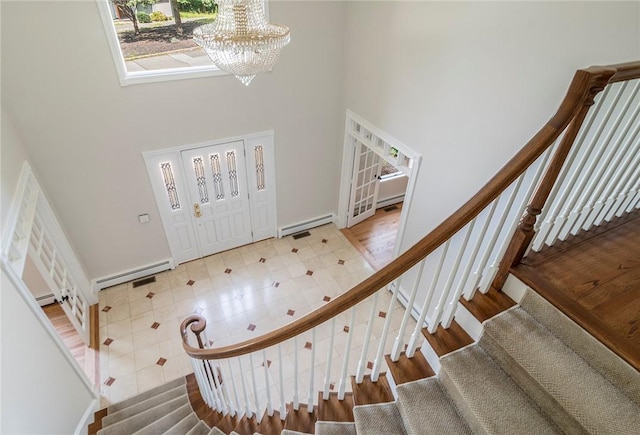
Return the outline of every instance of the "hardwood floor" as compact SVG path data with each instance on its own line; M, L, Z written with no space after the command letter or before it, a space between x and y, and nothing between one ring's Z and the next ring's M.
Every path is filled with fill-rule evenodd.
M375 215L347 229L342 230L343 233L351 242L365 257L372 267L379 269L391 262L393 258L393 253L402 207L402 202L388 207L381 208L376 211Z
M539 253L533 253L524 259L522 264L512 269L513 273L606 345L640 371L640 211L592 232L586 232Z
M41 307L56 330L74 358L83 369L90 381L96 386L99 381L99 354L97 350L98 346L98 305L91 306L91 346L86 346L84 342L68 318L59 304L55 303Z

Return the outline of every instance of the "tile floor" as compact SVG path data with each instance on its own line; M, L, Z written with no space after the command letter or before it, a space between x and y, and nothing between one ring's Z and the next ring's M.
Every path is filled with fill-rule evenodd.
M102 290L99 295L100 323L100 366L102 405L107 406L164 383L193 372L190 360L184 352L178 326L189 314L198 313L207 319L207 338L214 348L257 337L304 315L326 303L373 273L373 269L333 224L311 229L309 236L296 239L291 236L280 239L270 239L180 265L176 269L155 275L156 282L134 288L130 282ZM233 361L231 368L225 361L221 367L229 379L230 397L243 407L254 402L255 393L264 400L267 388L264 373L268 373L271 394L277 395L281 384L279 378L281 364L287 398L294 393L293 370L296 354L298 359L298 393L301 402L306 403L310 385L317 392L324 384L327 367L331 368L329 382L332 389L337 389L345 353L349 355L349 374L354 374L362 354L363 342L373 302L371 298L356 306L353 339L348 353L346 347L351 311L339 315L334 325L334 341L330 340L331 322L318 326L314 342L311 331L296 339L285 342L280 349L284 358L278 359L278 347ZM398 304L388 316L390 293L383 288L373 309L372 337L366 353L367 367L371 369L385 319L389 317L391 332L397 332L405 310ZM311 357L313 346L317 350L311 383ZM395 333L385 343L385 353L390 351ZM416 322L411 319L405 337L412 332ZM331 365L326 363L331 345L333 349ZM259 375L248 377L251 365ZM263 370L266 358L268 371Z

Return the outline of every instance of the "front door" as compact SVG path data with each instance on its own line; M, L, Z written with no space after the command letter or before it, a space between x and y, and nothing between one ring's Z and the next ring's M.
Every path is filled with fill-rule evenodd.
M229 141L153 152L143 153L152 187L174 262L178 264L257 241L277 236L274 149L274 132L264 132Z
M200 248L201 256L205 256L252 242L251 208L249 198L244 150L244 145L241 140L229 143L182 151L182 160L194 217L196 234Z

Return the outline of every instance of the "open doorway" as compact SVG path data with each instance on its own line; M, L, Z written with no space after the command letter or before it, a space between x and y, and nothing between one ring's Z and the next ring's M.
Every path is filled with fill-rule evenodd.
M380 269L398 255L413 191L421 160L421 156L408 147L350 111L347 112L339 209L337 223L345 235L364 256L375 269Z

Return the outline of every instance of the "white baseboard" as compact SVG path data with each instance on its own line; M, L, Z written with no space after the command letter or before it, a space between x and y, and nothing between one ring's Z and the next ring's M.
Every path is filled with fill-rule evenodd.
M175 267L172 257L158 262L125 271L110 276L92 280L92 286L95 292L96 291L119 284L164 271L175 268Z
M331 223L335 222L336 218L335 213L325 215L314 218L301 222L287 226L278 228L278 237L283 237L320 226Z
M377 209L386 207L403 202L405 197L405 194L402 194L398 195L381 200L376 203L376 207Z
M81 419L78 423L74 432L74 435L79 435L87 433L89 424L94 423L94 416L95 412L99 410L99 406L100 402L98 398L94 398L90 403L83 415Z

